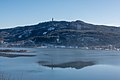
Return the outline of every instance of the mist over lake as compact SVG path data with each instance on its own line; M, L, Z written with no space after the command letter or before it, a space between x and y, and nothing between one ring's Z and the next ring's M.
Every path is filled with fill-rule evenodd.
M69 49L47 48L8 48L7 49L18 50L27 50L32 52L26 52L20 54L27 54L32 55L34 54L36 56L18 56L12 57L4 56L0 56L0 80L120 80L120 75L119 77L120 71L120 52L118 51L112 50L108 51L102 50L89 50L73 49ZM19 54L21 53L16 52L14 53L12 52L8 54ZM1 49L5 49L7 48L1 48Z

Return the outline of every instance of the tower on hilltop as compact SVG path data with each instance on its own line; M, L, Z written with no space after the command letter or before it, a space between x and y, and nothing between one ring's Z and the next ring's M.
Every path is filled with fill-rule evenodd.
M54 20L54 18L52 18L52 23Z

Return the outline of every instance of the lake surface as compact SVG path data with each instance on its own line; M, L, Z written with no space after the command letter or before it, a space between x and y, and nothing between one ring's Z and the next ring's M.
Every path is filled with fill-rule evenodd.
M120 51L113 51L95 50L89 50L71 49L49 49L31 48L10 48L12 49L19 50L23 49L33 51L29 53L31 54L35 54L37 56L27 57L6 57L0 56L0 80L120 80ZM30 54L28 53L23 53L26 54Z

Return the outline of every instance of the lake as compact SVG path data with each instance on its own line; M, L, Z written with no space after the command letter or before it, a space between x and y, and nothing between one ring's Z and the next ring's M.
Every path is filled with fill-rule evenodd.
M0 80L120 80L120 51L114 51L94 50L90 50L72 49L62 49L48 48L44 49L38 48L11 48L9 49L17 50L21 50L21 49L33 51L29 53L31 54L35 54L37 56L26 57L28 56L14 57L10 57L0 56ZM21 53L24 54L30 54L28 53Z

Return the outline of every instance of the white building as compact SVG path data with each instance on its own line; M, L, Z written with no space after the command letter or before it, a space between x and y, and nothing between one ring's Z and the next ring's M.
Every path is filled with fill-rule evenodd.
M2 39L0 39L0 43L4 43L4 40Z

